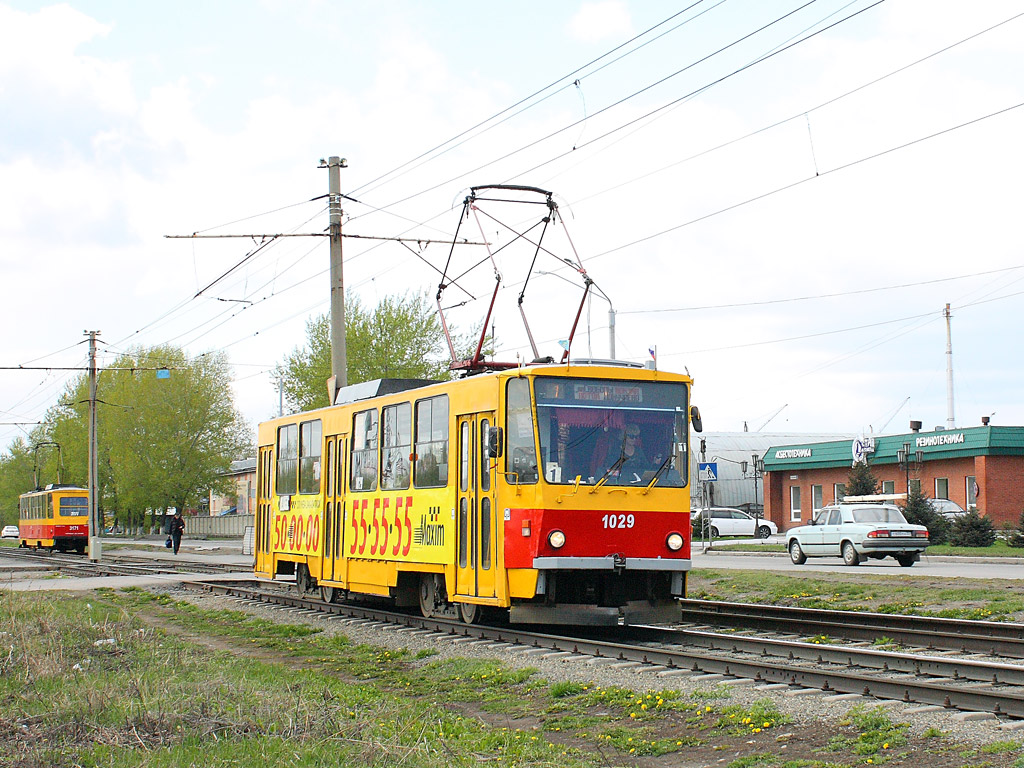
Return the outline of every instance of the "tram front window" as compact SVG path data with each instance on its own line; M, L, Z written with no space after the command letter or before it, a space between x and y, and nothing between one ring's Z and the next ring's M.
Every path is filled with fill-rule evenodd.
M594 485L602 481L608 485L646 486L656 479L657 487L683 487L687 482L688 459L686 445L686 388L684 384L539 377L534 381L541 452L541 470L546 481L553 484L571 484L579 477L582 484Z

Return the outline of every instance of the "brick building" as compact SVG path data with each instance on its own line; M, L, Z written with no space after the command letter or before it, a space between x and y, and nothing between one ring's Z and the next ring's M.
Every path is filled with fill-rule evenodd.
M772 446L764 456L764 482L765 516L776 523L781 530L807 523L821 507L841 499L855 455L865 457L884 493L904 493L917 483L926 497L951 499L965 508L976 507L980 513L989 516L997 527L1008 522L1016 525L1024 508L1024 427L984 426L812 443ZM900 461L905 451L909 453L909 461Z

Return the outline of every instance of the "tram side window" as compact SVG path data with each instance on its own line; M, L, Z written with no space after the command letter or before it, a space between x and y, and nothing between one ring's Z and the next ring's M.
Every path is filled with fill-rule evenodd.
M320 489L322 438L322 424L320 420L300 423L299 462L299 494L318 494Z
M376 409L355 413L353 425L351 471L350 490L357 491L374 491L377 486L377 454L378 444L377 421L377 413Z
M535 484L539 478L529 381L525 378L512 378L508 383L506 409L506 429L508 452L508 480L513 484Z
M298 469L298 426L293 424L284 426L278 428L276 454L277 458L276 475L276 495L281 496L290 496L296 493Z
M410 454L412 450L412 411L410 403L402 403L397 405L385 407L382 413L382 426L383 440L381 480L382 489L389 490L408 489L410 480Z
M447 395L419 401L416 404L415 487L446 487L448 483L449 445L449 407Z

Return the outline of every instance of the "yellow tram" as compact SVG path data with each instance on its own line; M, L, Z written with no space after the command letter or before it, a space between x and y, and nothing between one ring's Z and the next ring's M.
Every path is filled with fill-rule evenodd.
M255 540L257 576L270 579L292 575L301 591L319 590L324 601L363 594L390 598L399 606L419 607L425 616L448 615L473 623L486 611L503 612L515 623L615 624L677 618L676 598L685 595L690 558L689 422L699 431L699 413L689 405L690 377L627 365L544 364L482 374L451 381L383 380L342 388L333 407L273 419L259 425L258 494Z
M19 496L19 524L20 546L55 549L62 551L75 551L84 555L88 542L88 490L81 487L51 484Z

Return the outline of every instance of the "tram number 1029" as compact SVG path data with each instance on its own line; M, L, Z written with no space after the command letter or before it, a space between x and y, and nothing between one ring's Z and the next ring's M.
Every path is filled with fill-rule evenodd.
M635 516L632 514L609 514L602 517L602 521L604 529L633 528L635 524Z

